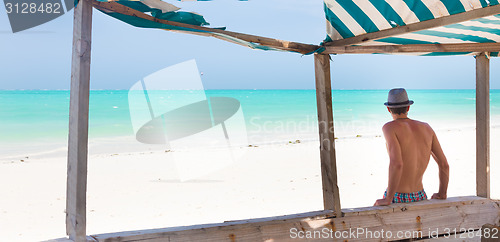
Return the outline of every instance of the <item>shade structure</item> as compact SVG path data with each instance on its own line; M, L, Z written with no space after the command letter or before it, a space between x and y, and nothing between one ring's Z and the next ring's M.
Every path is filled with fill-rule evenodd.
M324 0L325 15L327 20L327 37L324 45L337 46L370 46L393 45L417 45L495 43L500 43L500 17L499 12L500 8L498 0L349 0ZM464 51L455 52L416 52L412 54L425 55L466 55L475 53ZM498 51L490 51L492 56L498 56Z
M481 228L479 223L489 223L498 225L498 216L490 219L483 215L495 214L498 209L498 202L483 198L482 205L476 198L466 199L460 198L456 202L442 201L447 205L438 207L434 204L430 204L436 211L420 208L392 207L385 211L375 208L350 211L356 215L367 211L366 217L359 219L346 213L341 209L337 181L330 65L328 54L343 52L359 53L372 51L384 53L400 52L413 53L424 50L434 49L433 53L452 52L455 48L465 54L474 50L482 53L476 57L476 132L477 157L476 162L476 184L478 196L489 198L489 169L489 61L487 56L491 50L500 48L497 42L479 42L451 43L447 44L439 42L408 44L403 43L397 44L386 41L386 45L366 45L371 41L407 34L420 31L490 17L500 13L499 3L492 5L490 1L486 0L487 6L476 9L470 2L471 10L434 18L400 25L394 24L389 20L393 27L361 33L345 38L332 39L333 33L321 46L304 44L202 27L205 23L204 18L190 14L177 14L177 8L170 4L165 4L158 0L141 0L135 5L129 1L123 4L109 1L83 0L75 9L73 39L72 79L71 90L69 135L68 142L68 171L66 205L66 230L70 240L77 241L96 241L179 240L202 240L210 238L216 241L238 238L245 241L268 240L290 240L290 228L300 224L301 231L315 233L320 228L335 229L335 223L350 224L344 230L389 227L422 231L421 220L433 223L437 226L460 229L466 220L471 223L470 228L476 231ZM189 227L135 231L91 237L86 237L86 207L88 128L92 15L92 6L110 15L136 26L180 31L216 37L238 43L246 43L272 49L303 53L315 53L315 66L321 158L321 166L324 206L324 211L269 218L225 223L221 226L217 225L197 225ZM376 220L382 224L372 223L373 216L384 215L393 216L398 211L412 211L418 222L385 224L384 221L394 221L398 218ZM477 218L465 218L466 214L459 207L469 202L479 207L465 210L473 211L472 215L478 215L477 210L486 211ZM448 221L455 222L450 225L443 224L443 219L435 216L436 212L446 216ZM405 0L404 4L417 3L417 1ZM386 0L385 3L394 3L398 0ZM376 0L365 0L365 3L372 3ZM468 0L455 1L455 3L463 3ZM486 202L495 206L488 208ZM410 8L415 15L416 8ZM427 219L420 212L426 212ZM326 7L327 13L332 10ZM187 21L198 21L193 24ZM431 2L423 0L419 3ZM408 214L402 216L407 219ZM333 27L334 23L328 22ZM349 1L355 3L361 1Z

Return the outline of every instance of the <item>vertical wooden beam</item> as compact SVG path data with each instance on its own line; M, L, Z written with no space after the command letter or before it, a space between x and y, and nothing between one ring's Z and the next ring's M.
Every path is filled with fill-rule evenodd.
M489 91L489 58L483 53L476 57L476 190L477 196L488 198L490 198L490 111L490 104L489 100L490 96Z
M90 66L91 54L92 5L89 0L80 0L74 11L73 42L71 77L71 81L69 121L68 154L67 179L66 218L66 232L70 239L77 241L86 241L86 201L87 177L88 126L89 100Z
M315 68L316 90L318 118L320 145L321 168L324 206L325 210L334 210L337 215L341 215L341 210L339 192L337 181L336 156L335 151L334 128L332 101L331 81L330 72L330 62L329 55L315 54L314 57Z

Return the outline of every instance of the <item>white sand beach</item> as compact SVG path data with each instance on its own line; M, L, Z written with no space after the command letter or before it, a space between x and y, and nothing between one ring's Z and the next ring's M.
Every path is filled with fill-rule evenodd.
M92 234L219 222L249 218L265 217L318 210L322 210L322 196L318 142L308 142L276 144L241 148L244 154L239 161L209 175L182 182L176 173L174 163L166 157L170 154L161 150L104 154L92 154L92 147L88 167L87 219L87 234ZM35 157L26 154L27 159L3 159L0 164L0 232L3 241L37 241L65 237L66 157L62 154L52 157ZM346 208L369 206L382 196L387 184L388 161L384 138L379 136L363 137L339 138L336 143L338 176L342 206ZM442 130L437 133L450 164L451 170L448 196L475 195L475 132L473 128L468 129ZM500 144L500 127L493 127L491 135L491 190L493 198L500 199L500 150L496 149ZM432 158L423 183L429 196L438 190L438 178L437 167Z

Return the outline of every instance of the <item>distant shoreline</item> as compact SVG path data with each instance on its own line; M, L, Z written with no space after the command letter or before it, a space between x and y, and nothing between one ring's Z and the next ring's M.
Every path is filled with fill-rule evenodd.
M67 144L69 112L69 91L17 90L15 91L0 91L0 151L3 157L21 157L31 153L57 153L65 148ZM305 141L316 141L318 131L315 90L288 89L284 90L269 89L265 90L201 90L196 95L232 97L240 102L244 122L239 124L239 129L246 129L249 145L259 145L282 143L298 140ZM134 124L131 114L127 90L92 90L90 100L90 112L89 135L91 146L114 149L112 145L128 147L132 146L145 147L135 140ZM335 134L338 138L372 137L381 135L381 128L390 118L383 103L387 97L386 90L334 90L333 95ZM475 97L473 89L433 89L431 90L409 90L409 97L416 101L411 107L409 117L427 122L437 131L471 129L475 127ZM491 92L491 127L500 126L500 89ZM155 115L160 115L168 111L168 106L162 107L160 102L166 102L161 94L153 97L158 102L154 108L158 109ZM181 91L173 100L184 105L195 102ZM140 125L151 118L147 106L141 106L146 115L143 121L137 121L135 125Z

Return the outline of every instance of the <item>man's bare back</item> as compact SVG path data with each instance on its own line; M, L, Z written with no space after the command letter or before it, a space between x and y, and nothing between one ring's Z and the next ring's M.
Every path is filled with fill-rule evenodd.
M428 124L414 120L408 119L397 119L388 123L383 128L385 138L386 137L388 152L390 146L395 146L396 150L399 147L403 164L401 178L396 188L396 192L401 193L409 193L419 191L423 189L422 179L430 158L434 133L432 129Z
M390 158L389 173L389 182L385 197L376 201L375 205L388 205L393 202L394 196L398 194L415 194L422 191L426 199L422 183L423 175L428 165L431 155L439 166L439 171L440 187L439 192L434 194L431 198L446 199L449 171L448 163L433 129L426 123L414 120L408 118L409 107L413 102L408 101L405 89L392 89L398 92L403 92L408 106L394 105L397 108L390 108L391 104L387 105L393 119L393 121L386 123L383 128L383 132L386 140L387 150Z

